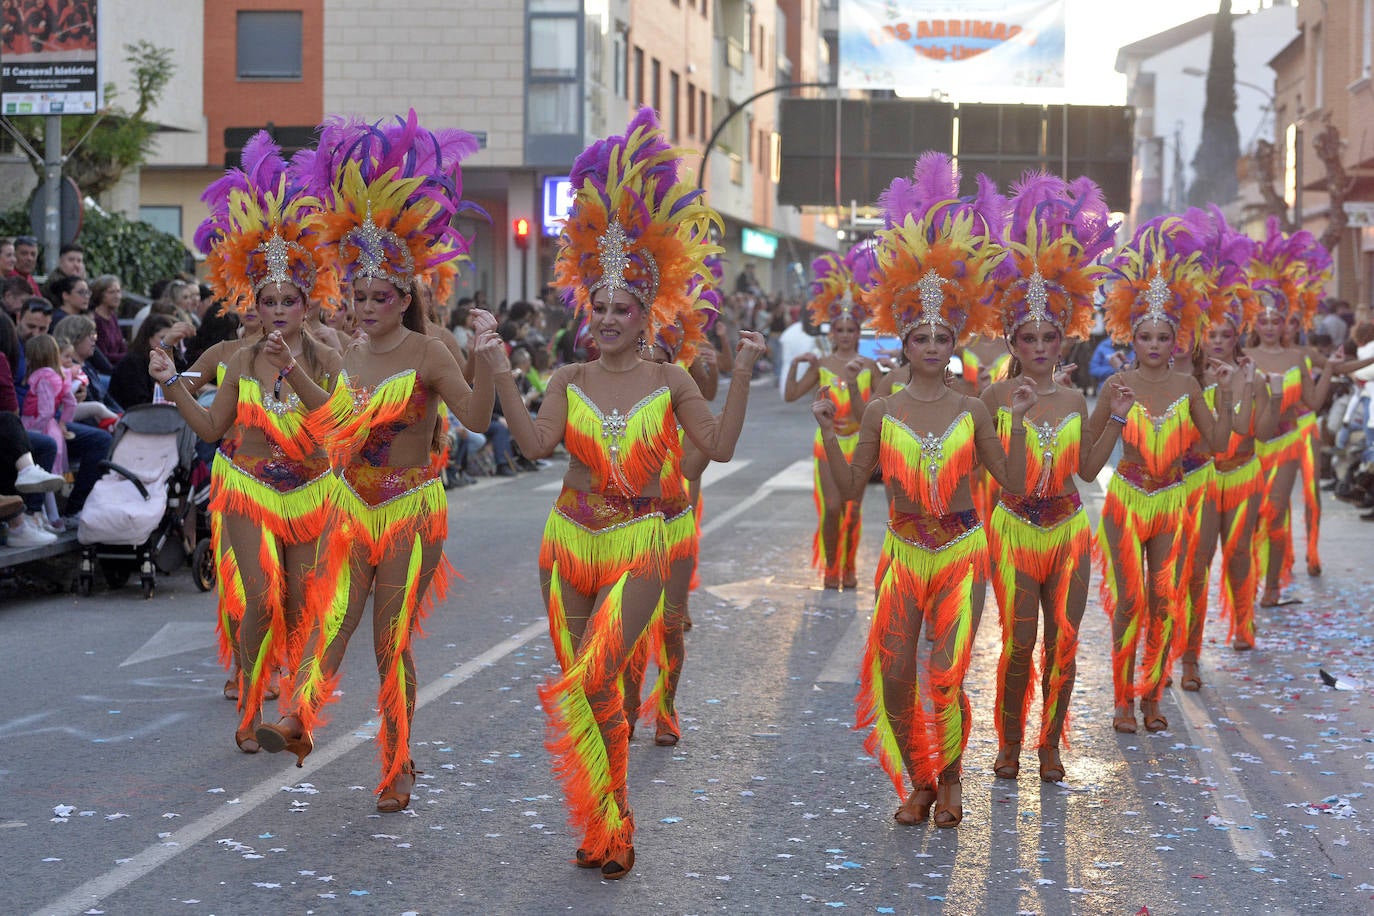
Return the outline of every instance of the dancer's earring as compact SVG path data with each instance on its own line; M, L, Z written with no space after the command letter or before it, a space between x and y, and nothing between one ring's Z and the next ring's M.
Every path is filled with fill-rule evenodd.
M646 339L643 334L640 334L636 343L637 349L642 358L643 357L647 356L649 348Z

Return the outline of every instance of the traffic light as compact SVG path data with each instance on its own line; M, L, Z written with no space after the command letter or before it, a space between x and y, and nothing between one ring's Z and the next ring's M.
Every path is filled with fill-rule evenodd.
M527 250L530 242L530 221L526 218L523 217L513 220L513 236L516 247L522 250Z

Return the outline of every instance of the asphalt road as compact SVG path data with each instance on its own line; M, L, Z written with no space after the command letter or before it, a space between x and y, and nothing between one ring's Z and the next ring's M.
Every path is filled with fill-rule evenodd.
M1065 785L1039 784L1030 751L1019 783L992 779L996 613L985 614L969 684L976 722L965 763L965 820L959 830L899 827L890 817L899 799L852 729L856 669L872 592L824 593L808 567L814 518L807 461L812 425L805 404L781 405L773 387L758 385L736 461L708 475L702 568L679 703L686 731L676 749L658 748L641 736L631 747L631 795L639 825L636 868L615 884L569 864L576 843L549 770L535 688L553 667L534 568L539 534L559 483L559 468L453 491L448 555L465 576L429 620L416 653L422 688L414 729L416 765L424 772L409 812L382 817L373 810L375 676L365 632L349 652L340 700L303 770L283 756L239 754L212 642L213 596L197 593L187 571L161 579L154 599L141 601L133 588L81 597L0 593L0 867L5 877L4 913L603 913L806 912L929 913L1368 913L1374 906L1368 789L1374 764L1374 638L1370 532L1348 506L1327 504L1324 578L1297 583L1303 604L1261 612L1260 649L1242 656L1208 639L1201 694L1167 693L1171 730L1157 735L1112 733L1107 621L1094 600L1085 619ZM882 492L868 489L860 579L871 577L882 530ZM1319 666L1352 683L1353 691L1321 686ZM1084 485L1094 515L1101 493Z

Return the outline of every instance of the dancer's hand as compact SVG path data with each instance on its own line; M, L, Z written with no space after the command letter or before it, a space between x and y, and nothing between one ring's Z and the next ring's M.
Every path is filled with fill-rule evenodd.
M750 375L756 362L766 351L766 345L761 334L755 331L741 331L736 356L735 373L746 368Z
M149 375L160 384L166 382L176 371L174 362L169 354L160 348L150 348L149 357Z
M710 368L714 368L717 364L717 353L713 345L708 341L699 347L694 361L699 362Z
M488 311L481 309L472 309L470 313L471 329L475 335L480 335L481 332L489 330L495 332L498 327L498 323L495 317Z
M494 377L502 373L510 373L511 368L504 344L494 328L488 328L477 334L474 350L477 356L491 371Z
M830 386L819 386L811 407L812 412L824 437L832 435L834 431L835 403L829 398Z
M1132 389L1117 378L1113 378L1109 384L1109 402L1111 414L1125 418L1135 402L1135 395Z
M279 331L272 331L266 338L262 351L268 362L279 371L292 364L293 360L290 350Z
M862 359L856 357L848 362L845 367L847 372L853 377L857 377L861 371L866 367Z
M1284 375L1281 373L1266 373L1266 379L1271 395L1275 397L1281 397L1283 389L1283 383Z
M1053 374L1053 381L1058 385L1066 387L1074 387L1073 375L1077 368L1076 363L1069 363L1058 366Z
M819 358L816 353L808 351L798 355L793 361L793 365L814 365L819 362Z
M1229 385L1236 369L1229 364L1214 358L1208 358L1207 364L1207 368L1214 377L1220 387L1225 387Z
M1033 383L1028 379L1024 379L1013 391L1011 397L1011 411L1014 422L1019 422L1025 415L1028 409L1038 403L1038 394Z

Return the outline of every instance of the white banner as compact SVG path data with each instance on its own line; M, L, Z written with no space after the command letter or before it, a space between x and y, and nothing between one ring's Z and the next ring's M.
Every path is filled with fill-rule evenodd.
M942 93L956 101L979 102L1021 101L1043 89L1061 93L1064 88L1065 0L840 0L839 86L843 89L891 89L909 97Z

